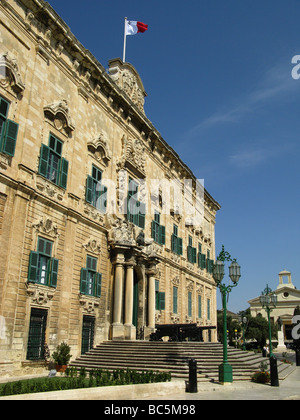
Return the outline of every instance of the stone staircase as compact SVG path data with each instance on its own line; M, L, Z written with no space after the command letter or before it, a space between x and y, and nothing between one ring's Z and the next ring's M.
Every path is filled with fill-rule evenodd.
M192 358L197 359L198 382L218 381L218 366L222 363L223 351L222 344L216 343L182 342L159 342L137 341L107 341L97 346L71 363L70 365L78 368L85 367L87 371L95 368L112 370L117 369L153 370L168 371L172 373L172 379L181 379L188 380L189 372L188 361ZM252 374L259 369L261 361L268 361L268 359L256 354L229 347L228 350L228 360L233 369L233 380L250 380ZM279 379L283 379L294 370L293 366L288 365L278 361L278 367Z

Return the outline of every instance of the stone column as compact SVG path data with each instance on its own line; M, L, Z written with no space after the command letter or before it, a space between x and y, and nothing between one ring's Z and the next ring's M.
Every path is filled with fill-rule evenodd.
M122 323L123 297L124 268L124 257L120 255L116 259L114 274L114 287L113 310L113 314L112 335L112 339L124 339L124 328Z
M134 288L134 267L133 262L128 262L126 269L126 274L125 297L125 313L124 317L125 331L125 338L130 340L134 340L136 333L136 329L133 325L132 320L133 322L133 310L134 298L133 294Z
M155 280L154 273L152 272L151 271L148 277L148 327L154 329L155 327L155 309L156 311L155 304Z
M125 325L132 325L133 311L133 296L134 282L134 278L133 265L128 265L126 271L126 279L125 300Z

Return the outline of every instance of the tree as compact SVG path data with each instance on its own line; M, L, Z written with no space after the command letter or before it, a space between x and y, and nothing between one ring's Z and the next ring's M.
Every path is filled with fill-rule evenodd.
M259 314L255 317L250 317L249 320L248 327L246 331L246 338L249 339L255 339L261 349L265 346L266 342L269 337L269 328L268 321L260 314ZM275 325L271 323L271 329L272 337L275 338L277 337L277 329Z
M234 319L233 321L231 316L227 316L227 321L228 339L229 345L235 345L235 330L237 330L237 336L240 337L242 328L239 322L235 320ZM217 321L218 339L222 344L223 342L223 311L218 311L217 317Z

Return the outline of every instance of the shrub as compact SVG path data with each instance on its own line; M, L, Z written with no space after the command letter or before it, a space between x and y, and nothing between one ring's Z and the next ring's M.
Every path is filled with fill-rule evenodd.
M114 370L111 374L109 371L100 369L95 369L89 372L89 378L86 378L86 372L84 368L78 372L76 368L72 367L66 371L66 377L44 378L38 378L14 382L10 382L5 384L0 384L0 396L16 395L29 393L46 392L60 390L84 388L92 387L133 384L151 383L156 382L165 382L171 380L171 375L169 372L149 371L138 372L138 371L127 369L120 369Z
M52 355L52 357L56 363L56 364L61 366L63 365L67 365L69 362L72 356L70 353L70 346L69 346L64 342L57 346L56 350Z
M268 372L264 371L258 371L253 374L251 378L253 382L265 384L270 382L270 374Z

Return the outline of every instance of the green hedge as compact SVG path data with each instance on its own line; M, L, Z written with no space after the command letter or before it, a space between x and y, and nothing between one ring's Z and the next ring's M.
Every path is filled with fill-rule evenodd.
M169 372L149 371L144 371L140 372L128 369L119 369L112 372L100 369L94 369L87 374L83 367L79 371L75 368L68 368L66 372L66 377L42 378L31 379L14 382L9 382L5 384L0 384L0 396L4 396L26 394L42 392L47 392L61 390L75 389L95 387L121 385L138 384L142 384L158 382L166 382L171 380L171 375Z

